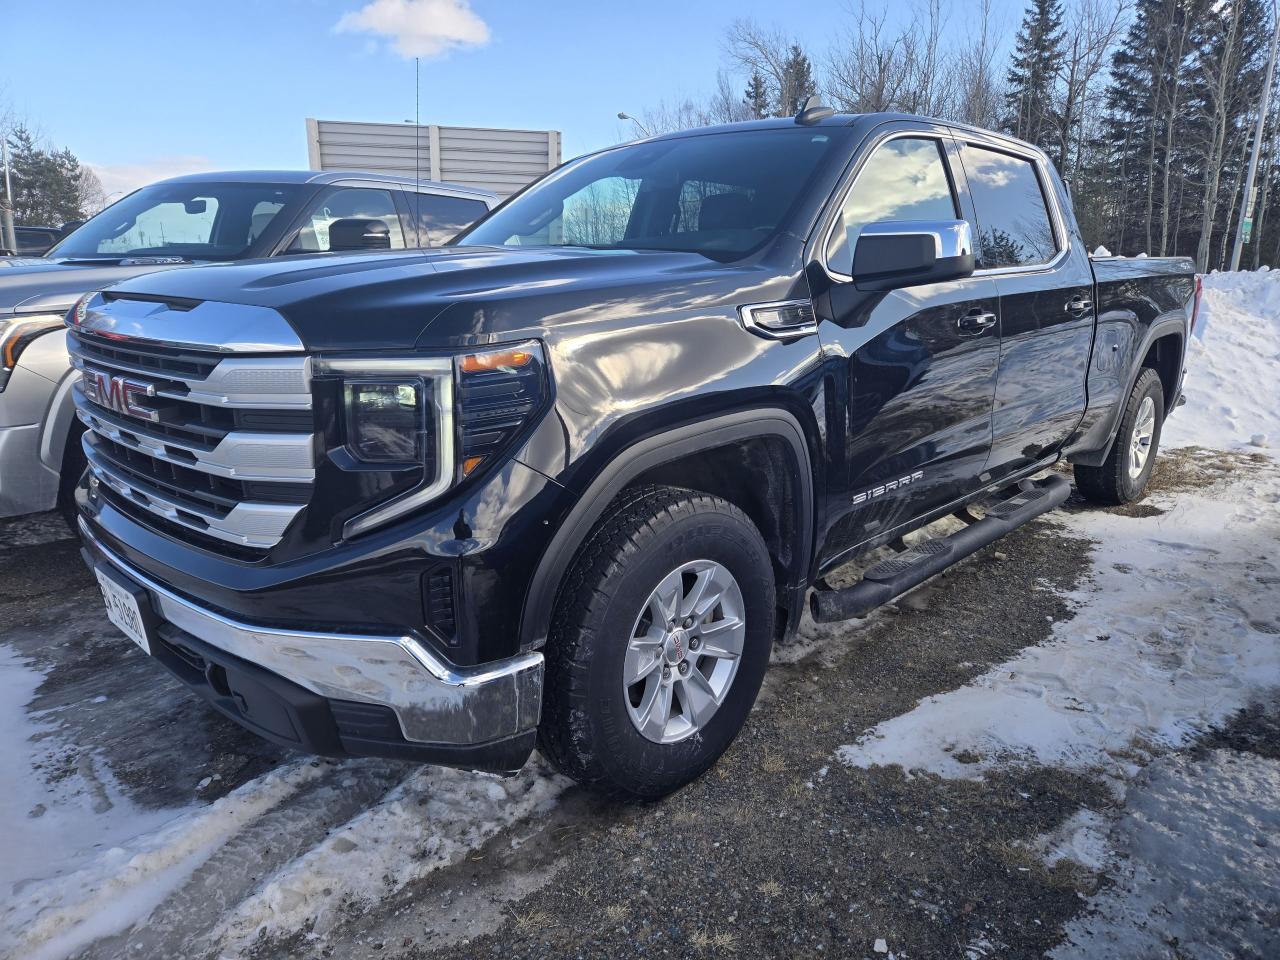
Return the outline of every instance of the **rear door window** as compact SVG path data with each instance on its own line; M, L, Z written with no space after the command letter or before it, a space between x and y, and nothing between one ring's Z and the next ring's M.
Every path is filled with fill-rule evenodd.
M861 229L868 224L883 221L931 221L957 219L957 208L940 141L931 138L903 137L888 141L877 148L860 171L844 202L828 242L826 254L828 267L833 273L848 276L852 274L854 248Z
M1059 248L1041 181L1034 162L1029 159L970 144L964 149L964 166L978 221L976 234L977 266L983 270L1043 264L1053 259Z
M426 193L408 193L408 199L416 215L419 244L425 246L439 246L445 244L464 229L488 213L487 205L478 199Z
M399 215L392 195L388 190L358 187L338 187L326 190L308 207L302 226L288 249L288 253L329 251L329 227L335 220L352 218L381 220L388 225L391 249L404 249L406 245Z

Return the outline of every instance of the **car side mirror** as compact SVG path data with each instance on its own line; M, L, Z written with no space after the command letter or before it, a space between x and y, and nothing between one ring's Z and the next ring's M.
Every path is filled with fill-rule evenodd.
M859 290L884 291L924 284L962 279L974 273L975 260L971 228L963 219L938 221L884 221L864 225L857 236L852 271L854 283Z
M329 251L349 251L391 248L390 228L383 220L360 218L343 218L331 222L328 229Z

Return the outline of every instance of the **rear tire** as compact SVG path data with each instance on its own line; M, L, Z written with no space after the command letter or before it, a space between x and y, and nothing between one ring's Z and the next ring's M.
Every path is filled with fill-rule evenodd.
M668 487L645 487L626 492L597 525L579 553L561 589L545 652L547 669L538 747L563 774L592 789L625 798L647 800L664 796L702 775L733 741L753 706L769 659L776 615L773 569L768 550L757 529L740 509L716 496Z
M1121 417L1115 440L1105 461L1098 467L1074 465L1076 488L1087 500L1100 504L1119 505L1139 499L1143 494L1151 476L1157 454L1164 416L1164 399L1161 381L1155 370L1146 367L1138 377Z

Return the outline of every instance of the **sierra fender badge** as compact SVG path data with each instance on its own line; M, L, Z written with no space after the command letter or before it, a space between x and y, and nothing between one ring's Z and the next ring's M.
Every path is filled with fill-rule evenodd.
M923 478L923 471L916 471L910 474L858 493L854 495L852 503L856 506L884 496L919 481Z

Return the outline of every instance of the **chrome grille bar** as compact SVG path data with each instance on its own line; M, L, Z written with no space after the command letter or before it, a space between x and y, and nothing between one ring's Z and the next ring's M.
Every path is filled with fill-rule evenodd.
M203 505L193 499L180 501L160 488L121 470L116 463L96 450L91 434L85 433L83 443L91 474L119 495L172 522L215 538L246 547L265 549L278 543L289 524L303 508L302 504L239 503L224 514Z
M148 514L203 535L212 549L217 541L261 551L275 546L309 500L316 473L316 440L311 418L311 361L287 322L275 310L221 303L175 304L125 296L96 296L67 335L73 364L86 380L73 389L77 416L88 428L82 441L92 476L130 512Z

